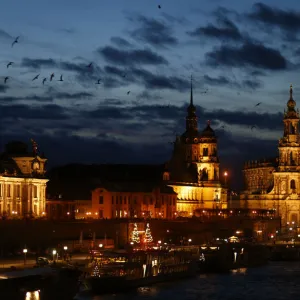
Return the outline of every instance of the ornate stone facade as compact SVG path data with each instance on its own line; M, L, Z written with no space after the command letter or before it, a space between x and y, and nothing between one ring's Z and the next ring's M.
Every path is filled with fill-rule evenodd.
M293 91L291 85L290 90L290 97L287 103L287 109L284 113L283 124L284 122L284 130L283 137L280 138L278 147L279 153L279 157L271 161L256 162L246 163L243 171L245 182L245 190L241 196L241 206L253 209L274 209L282 219L284 225L291 221L295 224L299 224L300 218L300 155L299 112L295 110L296 103L293 98Z
M45 177L45 164L47 160L43 155L39 155L37 149L37 145L32 139L32 152L28 152L27 145L21 142L12 142L7 144L5 150L0 157L0 215L3 217L25 217L29 216L38 217L45 215L46 203L46 184L48 181Z
M193 103L193 92L191 83L190 105L187 110L186 125L186 130L181 136L177 136L174 144L173 155L168 165L169 171L169 185L173 187L174 191L178 194L177 199L177 212L183 216L189 216L193 215L194 211L198 209L208 209L227 208L227 189L223 187L220 182L219 165L219 161L217 147L217 138L214 131L211 127L209 120L206 127L202 132L198 130L198 122L196 114L196 109Z

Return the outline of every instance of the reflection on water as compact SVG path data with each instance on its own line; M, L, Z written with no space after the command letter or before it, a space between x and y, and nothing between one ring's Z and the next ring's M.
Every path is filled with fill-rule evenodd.
M26 291L25 300L40 300L40 292L38 289L37 291L27 292Z
M83 296L77 297L74 299L83 300L146 300L150 298L154 300L166 300L170 299L175 300L212 300L234 300L239 299L248 300L252 300L256 298L262 300L299 300L300 288L299 282L300 276L300 262L286 262L284 263L273 263L267 266L261 268L245 269L245 268L234 270L228 274L217 274L201 275L196 278L188 280L172 282L164 284L160 284L153 287L144 288L140 288L130 293L123 294L96 296Z

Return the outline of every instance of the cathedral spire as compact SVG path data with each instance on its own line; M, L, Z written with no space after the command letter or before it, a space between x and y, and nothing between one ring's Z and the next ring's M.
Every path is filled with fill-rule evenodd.
M293 87L291 83L290 88L290 100L293 100Z
M191 75L191 79L190 96L190 103L187 109L186 126L186 131L191 131L193 132L198 131L198 126L197 122L196 109L193 102L193 79Z

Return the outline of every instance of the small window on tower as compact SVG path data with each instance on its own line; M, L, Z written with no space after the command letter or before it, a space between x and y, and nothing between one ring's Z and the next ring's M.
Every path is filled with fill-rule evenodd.
M208 148L203 148L203 156L208 156Z
M292 189L296 189L296 187L295 180L291 180L290 185L291 190Z

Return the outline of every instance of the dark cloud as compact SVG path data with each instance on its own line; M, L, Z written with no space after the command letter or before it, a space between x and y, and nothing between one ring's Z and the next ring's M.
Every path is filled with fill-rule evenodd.
M237 26L230 20L226 17L218 18L219 26L216 26L212 24L210 24L204 27L199 27L194 30L195 31L189 32L188 33L189 35L195 37L202 37L213 38L226 41L226 40L241 41L244 39L244 38Z
M164 18L170 23L176 23L182 25L186 25L191 23L184 17L176 17L166 13L167 12L163 12L162 11L161 16Z
M131 32L131 36L135 39L144 43L147 43L153 46L161 48L168 46L174 46L178 44L178 40L173 34L171 29L165 22L157 20L153 18L148 18L140 15L135 18L131 19L137 23L139 27Z
M120 50L113 47L107 46L98 50L98 53L102 55L106 61L115 64L119 64L125 66L130 66L138 64L149 65L167 65L168 61L163 57L155 53L151 49L137 50Z
M205 83L206 84L214 86L226 86L236 88L243 88L256 89L262 87L262 82L255 79L251 79L243 80L240 82L236 81L224 76L215 77L211 77L205 74L203 78Z
M100 106L96 109L88 112L82 112L82 114L89 118L104 119L111 119L120 121L123 120L127 120L133 117L130 110L129 110L125 108L120 108L113 106Z
M272 48L267 47L261 44L248 43L244 43L241 47L235 47L224 45L211 51L206 54L207 63L211 66L217 66L222 65L232 67L253 67L262 69L277 70L285 70L287 67L287 61L283 55L279 51Z
M0 113L1 119L14 118L30 119L41 120L64 120L68 118L65 109L60 106L54 104L42 105L30 105L30 106L23 104L18 104L14 105L0 105Z
M0 93L5 93L7 91L8 87L7 85L0 84Z
M187 80L174 76L157 75L145 69L132 67L128 67L127 69L121 69L118 67L108 65L104 67L104 72L112 76L117 76L118 80L112 78L109 80L107 80L107 83L111 83L114 79L115 84L120 86L123 85L127 85L130 83L138 83L142 85L146 88L153 89L169 89L181 91L184 91L189 88L189 84Z
M277 8L271 7L263 3L256 3L254 6L254 11L247 15L252 19L272 26L277 26L281 29L288 31L294 32L296 30L300 29L300 13L293 10L282 10Z
M255 71L251 71L250 74L250 75L255 77L258 76L266 76L266 73L263 72L258 70L253 70Z
M32 68L34 69L38 69L43 68L41 67L52 68L57 67L57 63L55 60L51 59L37 59L23 58L21 64L22 67Z
M169 89L181 91L185 91L189 88L190 84L188 80L184 79L174 76L170 76L156 75L147 70L132 68L131 71L131 75L135 77L138 81L139 78L146 88L151 89Z
M8 96L4 96L0 97L0 102L5 103L23 101L27 101L46 102L51 102L55 99L61 100L62 99L76 100L85 99L90 99L95 96L91 93L85 92L70 93L64 92L57 92L52 89L49 88L47 93L45 93L49 95L42 94L44 95L36 95L36 94L23 97Z
M112 98L107 98L103 100L101 104L107 105L111 105L115 106L124 105L125 103L125 101L123 100Z
M125 39L120 37L111 37L111 42L120 47L132 47L133 45Z
M203 117L211 120L218 121L221 123L225 123L231 125L239 125L243 126L250 127L255 124L258 130L263 129L274 130L282 128L282 120L283 116L282 113L273 113L275 114L267 113L260 113L256 112L254 106L252 112L238 111L230 111L222 109L218 110L208 111L203 111Z
M145 90L136 96L137 100L148 100L146 101L153 100L161 100L163 97L157 94L150 93L148 90Z
M89 63L79 63L79 64L63 61L57 61L53 59L49 58L50 59L39 59L23 58L21 64L22 67L38 70L45 68L52 69L56 68L65 71L71 72L75 72L79 75L81 80L90 80L94 77L96 78L98 77L94 75L103 73L100 67L98 67L94 62L92 68L86 68Z
M123 77L127 75L126 73L127 73L125 69L121 69L117 67L113 66L108 66L110 65L104 67L105 74L106 73L112 75L117 75L121 77Z
M28 95L30 96L20 97L8 96L4 96L0 97L0 102L4 102L2 103L9 102L25 101L29 101L46 102L51 102L53 101L53 97L49 96L41 95L43 96L35 95Z
M9 39L13 39L13 37L5 31L0 29L0 38Z
M66 92L55 92L57 93L53 93L53 98L56 99L68 99L73 100L90 99L95 96L94 95L94 94L87 92L68 93Z

